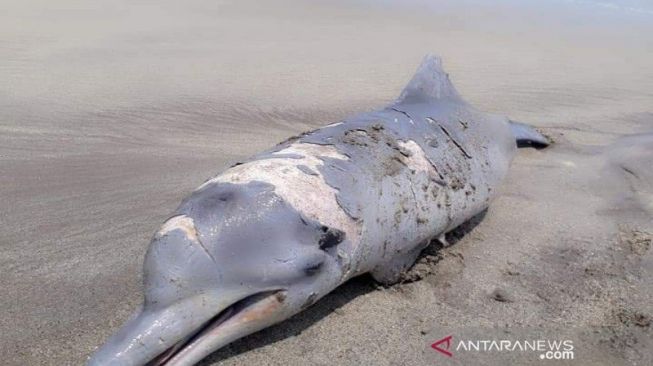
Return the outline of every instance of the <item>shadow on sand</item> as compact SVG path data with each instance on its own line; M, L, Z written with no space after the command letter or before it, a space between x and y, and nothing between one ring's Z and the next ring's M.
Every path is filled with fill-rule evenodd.
M280 323L238 340L212 354L197 365L207 366L251 350L271 344L289 337L297 335L335 310L343 306L355 298L359 296L375 290L377 285L369 275L363 275L350 280L327 295L311 307L292 317Z

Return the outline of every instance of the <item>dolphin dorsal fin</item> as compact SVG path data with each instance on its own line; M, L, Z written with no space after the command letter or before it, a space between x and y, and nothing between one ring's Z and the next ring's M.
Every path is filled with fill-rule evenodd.
M442 62L439 57L432 55L426 55L412 78L403 90L399 97L395 102L396 105L401 104L408 104L427 103L446 98L449 99L462 100L450 80L448 74L442 69Z

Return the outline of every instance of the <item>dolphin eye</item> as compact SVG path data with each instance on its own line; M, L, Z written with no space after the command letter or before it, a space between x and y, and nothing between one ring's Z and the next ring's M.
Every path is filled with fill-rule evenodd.
M321 226L321 234L319 240L319 248L325 251L330 248L335 246L342 242L345 238L345 233L337 229L325 226Z

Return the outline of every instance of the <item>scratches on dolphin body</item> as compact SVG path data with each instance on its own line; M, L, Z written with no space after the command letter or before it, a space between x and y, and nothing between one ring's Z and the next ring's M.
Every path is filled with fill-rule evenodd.
M413 120L411 116L406 112L395 107L391 107L390 109L397 112L402 114L408 118L410 123L412 124L413 122Z
M429 157L428 161L431 165L438 176L437 178L433 177L432 181L442 187L446 186L446 183L444 179L445 179L443 175L439 170L433 161Z
M459 142L454 139L446 128L441 125L440 124L440 128L447 136L453 143L465 156L466 157L471 159L472 157L462 146Z

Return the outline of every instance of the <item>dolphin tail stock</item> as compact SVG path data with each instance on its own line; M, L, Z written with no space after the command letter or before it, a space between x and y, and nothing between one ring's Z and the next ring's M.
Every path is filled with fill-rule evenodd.
M550 145L550 140L535 129L535 128L529 125L519 122L510 120L509 122L511 130L515 138L518 147L533 147L537 149L544 148Z

